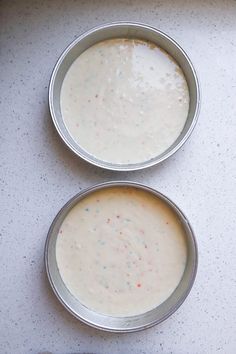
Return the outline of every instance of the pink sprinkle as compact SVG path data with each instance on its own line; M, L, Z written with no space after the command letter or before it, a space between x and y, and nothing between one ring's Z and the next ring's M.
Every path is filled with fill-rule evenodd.
M137 286L138 287L140 288L141 287L141 283L138 283Z

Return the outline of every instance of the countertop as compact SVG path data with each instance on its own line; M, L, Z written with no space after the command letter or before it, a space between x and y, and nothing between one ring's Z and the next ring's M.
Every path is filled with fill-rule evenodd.
M31 1L4 1L0 3L1 17L1 97L0 162L1 170L0 272L0 353L19 354L51 352L61 354L84 353L105 354L154 353L193 354L216 353L233 354L236 350L236 182L236 1L118 1ZM76 320L61 306L49 287L45 272L43 259L45 238L52 219L67 200L83 188L99 182L122 179L143 182L157 189L175 201L188 217L195 231L199 248L199 266L196 281L188 298L175 314L158 326L138 333L122 335L105 333L92 329ZM54 129L48 110L48 83L54 64L64 48L82 32L96 25L117 20L129 20L143 22L154 26L172 36L186 51L193 62L199 76L202 99L201 110L198 123L190 139L175 155L162 164L146 170L129 173L110 172L91 166L77 157L65 147Z

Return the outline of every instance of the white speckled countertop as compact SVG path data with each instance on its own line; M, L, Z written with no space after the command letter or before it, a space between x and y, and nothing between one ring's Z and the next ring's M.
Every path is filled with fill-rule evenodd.
M1 3L1 99L0 162L1 170L0 261L0 353L20 354L49 352L63 354L81 353L108 354L144 353L203 354L219 353L232 354L236 351L236 191L236 1L139 1L66 1L62 0L40 1L3 1ZM99 332L80 323L64 310L51 291L45 273L43 260L44 244L47 232L53 217L65 202L82 188L111 179L128 179L144 182L166 194L182 208L193 225L199 245L199 267L196 282L188 298L178 311L162 324L145 331L133 334L119 335ZM53 66L63 49L80 33L96 25L115 20L130 20L144 22L157 27L176 39L187 52L195 65L200 80L202 95L202 106L198 124L191 138L177 154L161 165L144 171L129 173L113 173L88 165L68 151L59 138L52 124L48 110L48 83Z

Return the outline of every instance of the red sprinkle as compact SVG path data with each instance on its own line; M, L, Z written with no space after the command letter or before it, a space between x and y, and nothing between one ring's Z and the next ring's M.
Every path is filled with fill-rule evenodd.
M137 286L138 287L140 288L141 287L141 283L138 283Z
M111 223L109 222L111 221L109 217L107 220L107 223Z

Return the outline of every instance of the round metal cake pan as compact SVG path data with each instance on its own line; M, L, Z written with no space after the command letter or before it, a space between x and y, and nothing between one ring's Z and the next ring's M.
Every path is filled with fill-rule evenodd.
M55 294L64 307L74 316L83 322L93 327L106 331L123 333L132 332L145 329L162 322L175 312L183 302L189 293L191 289L195 279L197 269L198 257L197 245L193 231L187 219L180 209L168 198L159 192L147 186L138 183L123 181L117 182L110 182L97 185L87 189L76 195L66 203L56 216L49 230L45 246L45 262L47 275L52 288ZM183 276L179 284L169 298L151 311L138 315L127 317L118 317L102 315L86 307L76 298L71 294L65 285L61 277L57 266L56 255L56 245L58 233L61 225L66 216L71 209L84 198L90 194L99 190L115 187L131 187L143 190L148 192L160 199L170 207L177 216L181 223L185 232L185 240L187 248L187 260Z
M189 58L182 48L171 38L164 33L150 26L143 24L128 22L118 22L116 23L106 24L92 29L80 36L67 47L60 57L53 71L50 82L49 89L49 105L52 118L55 126L60 136L68 147L76 154L88 162L100 167L111 170L128 171L141 169L152 166L165 160L173 154L183 145L190 135L196 123L199 111L200 97L199 86L197 76L194 68ZM65 76L72 63L77 59L80 54L90 47L99 42L110 38L129 38L146 40L152 42L167 52L178 64L181 68L187 81L189 91L190 99L189 111L185 125L181 133L175 142L163 153L149 160L140 163L120 164L103 161L98 159L83 149L72 137L68 131L65 124L61 113L60 102L60 97L61 87Z

